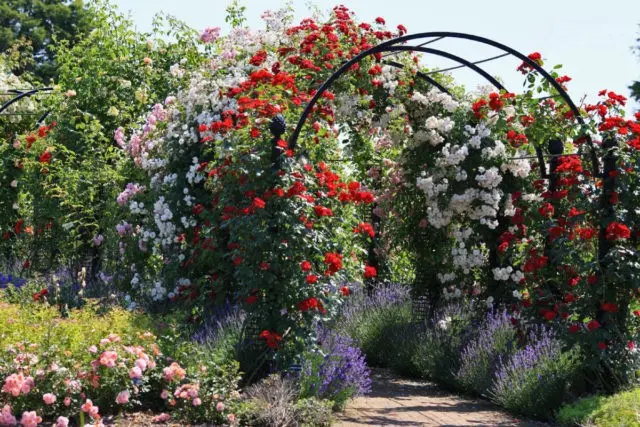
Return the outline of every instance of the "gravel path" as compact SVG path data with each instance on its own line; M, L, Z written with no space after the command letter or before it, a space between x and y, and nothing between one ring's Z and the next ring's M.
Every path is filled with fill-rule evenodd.
M517 426L540 427L549 425L542 423L519 420L501 411L495 406L484 400L463 397L444 391L433 383L398 379L386 371L381 370L372 372L372 391L368 396L355 399L348 404L346 409L338 418L337 426L347 427L352 426L497 426Z

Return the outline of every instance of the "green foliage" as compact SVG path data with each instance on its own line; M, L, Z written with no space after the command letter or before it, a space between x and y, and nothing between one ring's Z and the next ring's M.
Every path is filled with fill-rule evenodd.
M635 390L626 391L610 396L604 396L600 395L584 398L561 408L557 416L557 420L564 425L572 426L577 425L592 425L600 427L610 427L637 426L640 422L640 389L633 389Z
M83 38L93 27L92 10L84 6L83 0L5 0L0 5L0 51L4 52L15 44L27 41L30 49L23 49L24 56L34 54L34 63L27 66L18 66L13 69L20 74L26 71L33 72L38 79L46 84L53 78L57 76L56 54L53 48L54 44L66 41L73 45Z
M246 22L246 18L244 14L246 10L246 7L240 4L238 0L234 0L226 9L225 22L229 24L234 28L240 27Z

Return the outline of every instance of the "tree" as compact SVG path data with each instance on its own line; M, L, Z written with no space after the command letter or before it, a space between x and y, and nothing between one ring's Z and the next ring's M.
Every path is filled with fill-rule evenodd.
M55 57L55 53L52 48L54 43L63 40L67 40L73 45L81 36L89 31L91 26L90 14L81 0L3 0L0 4L0 51L5 52L17 43L32 49L33 61L18 69L13 70L18 76L26 71L32 71L42 82L47 83L57 75ZM23 49L23 55L30 55L30 49Z

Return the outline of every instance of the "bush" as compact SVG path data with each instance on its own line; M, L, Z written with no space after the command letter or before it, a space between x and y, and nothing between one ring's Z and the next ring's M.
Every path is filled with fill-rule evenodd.
M413 361L421 377L438 381L450 387L455 387L459 384L455 377L455 373L460 369L460 352L472 336L473 328L472 323L473 305L465 303L459 303L445 306L435 311L432 317L427 321L423 330L420 335Z
M67 319L59 317L58 310L42 302L20 305L0 302L0 323L4 325L0 340L0 407L7 405L2 416L8 418L26 411L37 411L37 415L49 420L55 416L76 417L92 417L137 408L171 411L177 419L193 422L213 421L223 423L235 418L239 366L233 359L220 360L204 348L191 342L180 343L180 337L172 328L162 327L163 323L146 315L117 308L104 308L91 301L82 309L69 310ZM160 341L150 332L155 327L164 334Z
M581 399L576 402L561 408L556 419L564 425L594 425L603 427L637 426L640 422L640 388L620 393L608 397L604 396L594 396Z
M508 359L515 349L516 331L506 310L498 311L491 310L487 315L483 322L479 324L478 330L474 337L463 349L460 354L460 367L455 376L462 388L483 396L492 385L496 364L499 359Z
M550 413L557 409L564 399L565 394L578 366L576 351L569 351L563 352L563 344L552 329L540 327L530 333L527 346L508 357L500 357L489 394L494 402L510 411L528 416L539 417L548 417Z
M350 397L366 394L370 391L370 373L365 361L364 355L350 338L322 328L319 333L319 340L321 344L321 350L307 354L300 380L302 397L314 397L332 400L336 409L342 409Z
M401 285L390 283L392 284L378 284L368 296L362 288L356 289L342 308L336 327L339 331L352 338L367 357L367 361L371 366L388 367L395 363L402 364L400 354L407 344L410 335L401 334L397 333L411 323L412 316L409 289Z

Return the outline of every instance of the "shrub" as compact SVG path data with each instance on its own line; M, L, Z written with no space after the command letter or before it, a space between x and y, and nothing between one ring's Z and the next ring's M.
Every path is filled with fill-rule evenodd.
M474 336L462 350L460 354L460 368L454 376L463 388L481 395L485 393L492 385L496 362L500 359L508 359L515 349L515 339L516 331L506 310L498 311L491 310L487 315L485 319L480 323Z
M371 383L369 370L365 362L364 356L352 339L334 332L321 328L319 334L320 350L307 354L300 380L302 397L315 397L332 400L337 408L343 408L349 398L369 393Z
M362 288L356 288L342 308L335 328L353 339L367 357L368 363L373 366L390 367L393 361L398 360L399 351L404 348L408 336L396 333L410 323L412 317L409 288L398 284L389 283L377 285L368 295Z
M548 417L562 402L568 387L578 367L576 351L563 351L563 343L552 329L540 327L532 331L529 335L527 345L510 356L500 356L494 376L493 384L489 392L491 399L499 405L513 412L535 417Z
M460 352L469 341L474 329L472 324L473 310L473 304L461 302L447 305L436 310L432 316L426 323L420 335L415 354L413 358L413 363L422 377L438 381L450 387L454 387L458 385L455 374L460 368Z
M246 389L245 394L248 404L245 408L245 416L248 420L248 425L263 426L280 426L284 427L296 425L295 408L295 401L299 392L293 379L289 378L285 378L276 374L270 376Z
M35 411L47 420L54 416L74 417L86 413L87 418L133 408L158 409L165 407L178 419L193 422L212 421L223 423L234 417L239 379L238 364L232 360L217 361L204 348L188 341L184 344L162 345L180 339L171 328L162 328L164 338L159 340L149 331L155 326L160 330L160 322L140 313L124 311L118 308L104 309L90 301L83 309L70 310L67 318L60 318L56 309L43 302L21 305L0 302L0 323L4 325L0 340L0 407L8 404L17 416L24 411Z
M562 407L558 413L557 420L564 425L594 425L602 427L634 426L640 424L640 387L636 389L619 393L608 397L604 396L594 396L581 399L569 405Z

